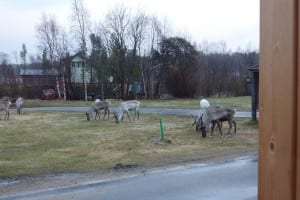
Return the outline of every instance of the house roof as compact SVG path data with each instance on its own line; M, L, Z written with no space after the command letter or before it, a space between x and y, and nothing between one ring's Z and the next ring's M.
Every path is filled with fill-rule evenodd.
M30 69L20 69L20 76L35 76L50 75L54 76L58 75L58 74L57 70L53 69L45 69L47 70L41 69L32 69L28 68Z
M252 73L259 72L259 65L257 64L249 67L248 66L248 70L252 72Z
M83 58L79 55L76 55L78 56L74 56L72 59L72 62L83 62Z

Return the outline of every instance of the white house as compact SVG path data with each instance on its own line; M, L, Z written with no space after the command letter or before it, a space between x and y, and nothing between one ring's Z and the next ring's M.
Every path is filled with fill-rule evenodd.
M83 83L83 72L84 60L81 55L76 55L72 58L71 65L71 81L74 83ZM85 73L86 82L89 83L90 81L91 76L90 71L87 67Z

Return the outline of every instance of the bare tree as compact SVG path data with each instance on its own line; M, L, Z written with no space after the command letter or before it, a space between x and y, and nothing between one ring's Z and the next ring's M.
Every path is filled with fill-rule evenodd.
M68 42L67 37L63 29L57 24L55 17L47 16L43 14L41 22L37 27L37 37L39 40L39 48L43 51L43 55L44 61L49 60L50 67L51 69L55 68L59 73L62 77L56 77L57 87L59 98L61 98L60 83L62 78L63 89L64 91L64 99L66 99L66 95L64 82L65 70L65 66L61 62L65 57L68 50Z
M66 71L67 65L70 63L66 62L69 52L69 45L70 43L67 35L65 31L63 30L61 30L60 37L59 35L58 42L56 50L59 62L62 67L61 71L62 77L61 76L62 82L63 92L64 96L64 100L66 100L66 75L67 75Z
M249 95L250 89L248 84L246 78L249 74L248 67L258 63L258 52L244 51L242 49L238 49L236 52L232 52L226 48L226 43L222 41L210 43L206 42L202 42L201 46L200 46L197 60L198 70L198 75L200 83L198 90L198 96L209 96L213 95L222 96L232 96Z
M117 80L120 84L120 88L121 96L125 98L125 90L126 74L127 72L125 66L125 60L127 48L126 45L127 38L127 34L130 22L130 18L129 11L122 5L117 6L106 15L105 21L103 27L102 27L110 47L110 52L111 50L110 56L113 60L112 61L113 72Z
M3 96L10 96L15 95L15 94L17 91L17 76L13 67L10 63L9 65L9 58L7 54L2 52L0 52L0 97Z
M161 24L157 18L156 17L152 17L150 21L150 41L151 39L150 46L150 66L148 71L149 93L149 98L153 99L155 91L154 86L155 66L160 66L160 63L156 63L155 60L157 59L158 55L158 51L155 51L155 49L158 49L158 45L162 37L162 28Z
M55 49L56 49L59 32L59 28L57 24L56 19L53 17L49 17L44 14L42 16L41 23L37 25L36 31L37 29L37 37L39 41L40 42L39 47L43 51L44 65L46 62L49 63L51 69L54 69L56 59L55 56ZM59 97L60 98L61 97L59 88L57 83L57 89ZM46 73L46 69L44 69L44 73ZM58 77L55 78L58 79Z
M42 16L41 22L37 27L37 39L38 37L40 43L39 45L40 49L45 50L45 48L49 57L49 60L52 68L53 66L54 68L55 56L55 51L57 46L59 33L59 28L55 18L53 17L49 17L44 14Z
M27 53L27 49L25 43L23 43L22 46L22 50L20 52L20 56L22 64L24 71L25 73L26 61Z
M83 72L83 78L85 97L85 101L87 101L87 82L86 78L87 62L87 41L89 33L90 23L90 19L88 10L84 7L84 5L83 0L73 0L72 9L73 10L72 17L72 30L74 31L74 35L77 40L78 40L80 49L83 56L84 61Z
M9 57L7 53L1 52L0 53L0 64L7 64L8 62Z
M91 33L90 38L92 48L90 57L89 62L91 66L91 69L94 69L96 73L98 81L98 85L100 82L100 86L102 97L103 99L104 97L104 88L105 82L107 75L107 71L106 67L107 63L107 53L103 43L103 40L100 35L92 34ZM93 81L91 78L91 82L93 82ZM92 70L91 73L92 74ZM91 76L92 79L92 75Z
M138 62L137 58L137 54L139 58L141 57L140 52L141 46L145 36L146 31L145 27L147 26L148 20L147 16L142 12L140 10L133 18L130 24L128 33L132 44L132 64L130 70L129 68L129 73L127 85L131 83L133 76L134 71L137 70L139 64L141 68L141 73L143 82L144 84L145 80L143 70L141 62ZM128 92L128 88L127 88L127 94Z

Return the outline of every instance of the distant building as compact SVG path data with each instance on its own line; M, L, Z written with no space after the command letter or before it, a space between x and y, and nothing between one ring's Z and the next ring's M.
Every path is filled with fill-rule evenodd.
M19 75L21 78L21 84L27 87L55 87L56 83L56 78L58 75L58 74L57 70L53 69L46 69L46 70L41 66L37 66L33 67L29 65L30 66L26 66L26 68L20 69L20 71Z
M71 61L71 82L74 83L83 83L83 74L84 60L82 56L78 54L74 56ZM89 84L91 77L90 71L87 67L86 69L85 76L87 84L88 82Z

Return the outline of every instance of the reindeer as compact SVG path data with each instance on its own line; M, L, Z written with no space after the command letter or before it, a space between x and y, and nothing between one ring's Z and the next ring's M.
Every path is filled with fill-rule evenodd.
M24 99L22 97L18 97L16 101L17 114L19 114L20 116L21 112L22 106L24 102Z
M200 116L194 121L193 125L196 124L196 131L202 131L202 137L206 137L207 128L208 130L211 126L211 132L210 137L212 137L215 126L217 124L219 131L221 136L223 136L222 129L221 130L222 124L222 122L227 121L228 121L229 125L229 129L227 133L227 135L229 135L233 125L234 127L234 133L236 133L236 123L234 119L235 111L236 113L235 109L227 108L225 108L218 106L214 107L210 107L206 108L205 109L201 116Z
M109 119L109 115L110 111L109 108L111 106L111 102L108 100L104 100L102 101L98 99L96 99L95 102L93 102L89 109L86 113L87 118L88 122L95 112L95 121L98 116L100 120L100 110L104 110L104 113L103 120L107 114L108 115L108 119Z
M117 112L114 112L114 116L116 120L116 123L118 123L123 120L123 116L125 112L126 113L128 117L130 122L131 122L131 117L130 119L129 111L134 111L135 114L133 120L137 119L135 118L139 119L139 112L140 102L136 100L130 100L132 101L121 102L121 103L118 108Z
M9 108L11 104L11 102L7 100L2 100L1 98L0 103L0 111L4 111L5 113L4 120L8 120L9 119L10 111L9 113ZM0 119L1 121L1 117Z

